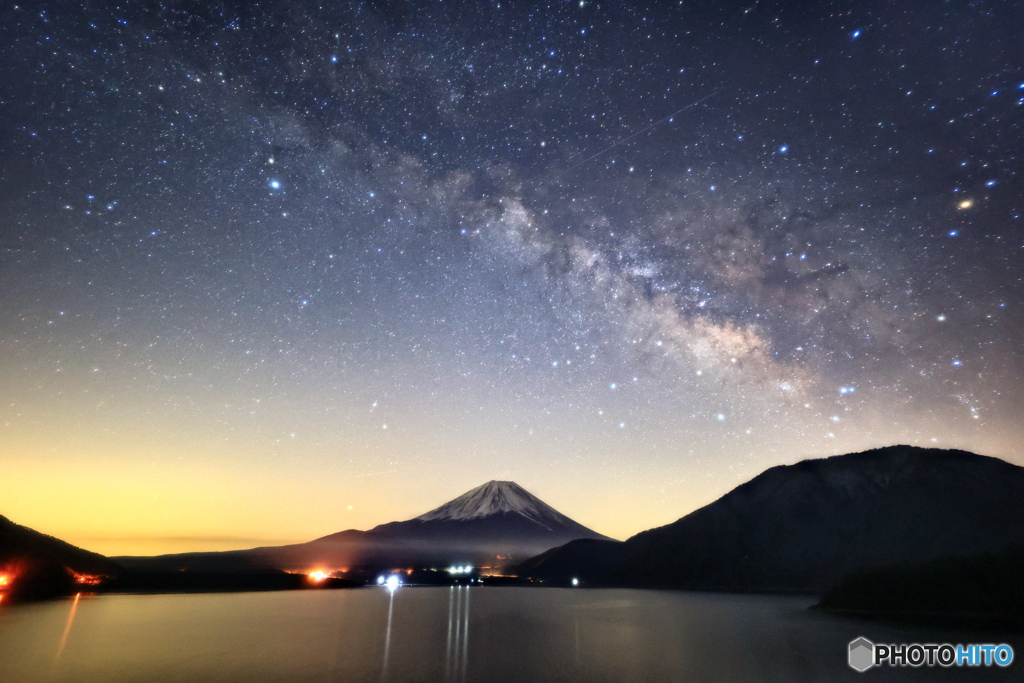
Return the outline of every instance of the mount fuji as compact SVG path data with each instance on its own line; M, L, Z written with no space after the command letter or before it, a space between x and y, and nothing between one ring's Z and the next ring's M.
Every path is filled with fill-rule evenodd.
M447 554L513 557L529 557L531 547L549 549L577 539L608 539L567 517L511 481L491 481L476 488L435 509L408 521L383 524L372 529L371 533L382 534L400 541L420 552L428 554L441 550Z
M482 518L497 514L511 513L523 516L546 528L562 526L576 530L585 528L557 511L512 481L490 481L411 521L465 521Z
M612 540L568 518L512 481L490 481L459 496L449 502L412 519L382 524L367 531L346 530L305 543L234 551L177 554L152 557L121 557L115 559L125 567L143 569L184 569L210 571L235 571L258 568L307 571L310 567L343 568L424 565L446 566L455 563L507 565L577 539Z

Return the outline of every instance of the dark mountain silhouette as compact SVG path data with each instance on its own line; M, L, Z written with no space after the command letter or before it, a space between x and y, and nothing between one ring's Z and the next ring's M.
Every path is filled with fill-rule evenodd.
M608 539L560 513L513 482L491 481L433 510L410 520L379 525L368 531L347 530L301 544L236 551L116 558L127 567L219 571L237 571L256 568L271 568L304 571L314 567L343 568L424 565L447 565L453 563L509 563L511 558L522 559L575 539Z
M84 582L98 576L113 577L122 573L122 568L114 562L103 556L77 547L53 537L12 522L0 515L0 574L3 578L0 587L6 594L23 599L44 598L68 593L83 587L76 575Z
M849 614L924 622L955 623L972 623L982 626L1013 626L1019 629L1024 622L1024 545L1014 544L999 553L947 556L923 562L874 566L861 569L847 576L835 587L825 593L816 608L823 610Z
M514 567L513 571L522 576L543 578L568 583L574 578L582 578L588 582L609 583L613 573L625 558L628 547L624 542L613 540L580 539L550 550L527 560Z
M153 570L135 570L123 567L110 559L17 524L0 515L0 600L37 600L69 595L79 592L187 592L281 590L308 588L340 588L358 584L335 578L312 582L305 577L271 569L256 569L246 565L229 566L216 572Z
M521 564L520 571L539 578L567 581L569 572L591 582L710 590L780 592L821 592L860 567L899 562L921 562L945 555L999 552L1012 543L1024 541L1024 469L998 459L961 451L896 446L859 453L805 461L793 465L773 467L710 504L669 525L637 534L620 545L610 544L603 549L579 540Z
M231 572L236 573L277 569L304 572L314 568L341 568L355 566L380 566L387 563L397 549L391 539L380 537L365 531L347 530L305 543L231 551L180 553L155 556L126 556L113 558L128 569L153 570L185 570L205 572Z

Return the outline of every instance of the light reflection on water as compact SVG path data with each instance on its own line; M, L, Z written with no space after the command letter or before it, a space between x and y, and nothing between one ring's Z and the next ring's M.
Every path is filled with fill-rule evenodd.
M81 596L80 592L76 594L72 600L65 628L60 641L55 658L55 662L60 659L66 645L70 633Z
M449 586L447 637L445 661L445 680L459 682L467 680L469 632L470 592L470 586Z
M385 634L383 662L381 673L381 681L387 680L389 658L391 637L395 587L388 587L387 590L389 594L388 599L388 609L387 624Z
M873 669L867 675L880 680L1019 680L1024 641L1019 634L983 634L917 629L850 620L807 611L811 598L701 594L667 591L554 589L452 586L445 587L198 595L111 595L0 608L0 681L503 681L647 681L680 680L721 681L767 680L863 681L863 676L846 667L846 644L861 634L877 642L1008 642L1021 658L1008 669Z

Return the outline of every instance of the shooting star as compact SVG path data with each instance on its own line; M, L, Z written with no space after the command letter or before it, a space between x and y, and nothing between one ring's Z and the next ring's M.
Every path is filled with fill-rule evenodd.
M657 126L662 123L672 119L676 116L700 104L709 99L719 92L716 90L702 98L685 106L650 124L642 129L620 139L567 169L563 172L569 172L583 165L604 154L612 149L633 139Z

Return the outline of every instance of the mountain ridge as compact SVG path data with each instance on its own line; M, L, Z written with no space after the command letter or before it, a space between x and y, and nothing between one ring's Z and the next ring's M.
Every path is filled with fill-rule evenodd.
M117 557L127 567L199 568L205 571L247 568L298 570L314 566L340 567L369 566L447 565L453 562L492 563L498 558L525 558L577 538L608 539L559 512L514 482L492 480L460 495L436 508L411 519L380 524L366 531L351 529L337 532L303 543L210 553L184 553L151 557Z
M55 596L73 591L76 584L76 575L114 577L122 573L122 567L105 556L78 547L57 538L13 522L6 517L0 516L0 573L4 578L3 588L8 588L15 597L23 599L35 599Z
M595 581L631 585L731 591L816 592L834 585L842 576L860 567L890 562L919 561L946 554L997 551L1014 541L1024 540L1024 469L1002 460L965 451L895 446L771 467L720 498L670 524L640 532L618 546L592 546L577 541L521 564L521 568L534 577L563 580L574 570Z

